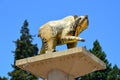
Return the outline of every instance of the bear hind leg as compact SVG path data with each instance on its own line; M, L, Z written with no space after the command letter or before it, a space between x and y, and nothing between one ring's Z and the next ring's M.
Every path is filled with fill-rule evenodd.
M53 38L47 41L47 48L46 53L49 53L57 51L55 50L56 44L56 40Z

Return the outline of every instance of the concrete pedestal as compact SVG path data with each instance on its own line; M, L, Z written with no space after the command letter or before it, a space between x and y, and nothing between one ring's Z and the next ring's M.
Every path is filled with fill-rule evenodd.
M44 79L53 80L74 80L74 78L85 75L86 74L90 73L94 71L105 69L106 69L106 66L104 62L103 62L91 53L82 47L79 47L70 49L62 51L61 51L50 53L45 54L27 58L19 60L16 61L16 66L18 66L18 67L31 73L38 77L40 77Z
M75 80L73 76L67 74L59 70L53 70L49 72L48 75L47 80Z

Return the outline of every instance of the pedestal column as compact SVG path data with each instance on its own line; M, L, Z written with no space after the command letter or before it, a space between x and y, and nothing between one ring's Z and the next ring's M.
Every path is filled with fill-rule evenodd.
M47 80L75 80L73 76L67 74L59 70L54 70L50 71L48 75Z

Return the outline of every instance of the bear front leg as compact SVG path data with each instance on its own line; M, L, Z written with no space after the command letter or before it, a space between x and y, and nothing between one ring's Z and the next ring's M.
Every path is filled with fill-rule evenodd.
M80 41L84 42L85 40L82 38L78 38L80 37L73 36L68 33L70 33L69 28L67 28L62 31L61 39L61 43L64 44L70 43L74 43L78 41Z
M65 36L61 38L61 40L62 44L73 43L79 41L85 42L83 41L86 41L82 38L77 37L73 36Z
M68 49L73 48L77 46L77 42L73 42L75 43L68 43L67 46Z

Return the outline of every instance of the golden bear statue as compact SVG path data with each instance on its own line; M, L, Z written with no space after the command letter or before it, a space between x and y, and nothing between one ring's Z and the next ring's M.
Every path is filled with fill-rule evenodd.
M76 16L68 16L62 19L54 21L50 21L47 23L43 25L39 28L38 36L42 39L42 45L40 53L41 54L53 52L55 51L55 47L58 45L67 44L67 48L69 49L70 48L76 47L77 41L82 41L82 42L86 41L82 38L78 37L80 33L88 27L88 21L89 23L88 17L87 15L83 16L78 16L74 15Z

